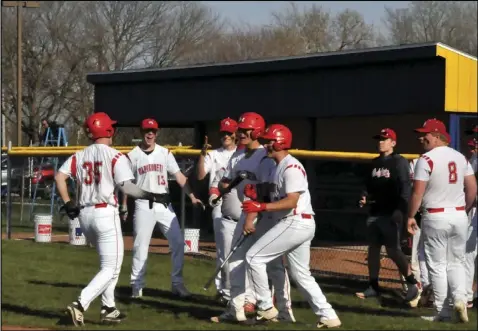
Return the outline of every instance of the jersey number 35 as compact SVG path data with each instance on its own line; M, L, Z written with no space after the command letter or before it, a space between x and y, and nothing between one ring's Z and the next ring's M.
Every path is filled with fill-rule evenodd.
M101 161L95 162L93 162L87 161L83 163L83 168L86 172L86 175L84 180L84 184L87 185L92 185L94 181L95 185L98 185L101 181L101 171L102 163Z

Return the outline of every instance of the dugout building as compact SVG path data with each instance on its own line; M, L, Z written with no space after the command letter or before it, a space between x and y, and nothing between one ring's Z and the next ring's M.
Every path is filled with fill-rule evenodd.
M95 88L95 111L103 111L119 122L119 126L138 126L143 118L154 116L162 127L189 127L195 129L195 145L199 148L206 133L211 141L217 141L218 121L227 116L236 118L245 111L254 111L263 115L267 123L279 122L289 126L294 134L293 148L309 150L363 152L376 152L375 144L371 137L385 127L393 128L398 134L397 151L403 153L421 153L420 147L412 130L432 116L445 122L452 137L452 146L466 153L463 131L476 123L477 107L477 58L440 43L429 43L316 54L302 56L231 63L155 69L92 73L86 78ZM362 186L364 164L360 162L328 161L312 161L305 161L310 180L310 185L319 226L316 238L323 240L357 241L363 239L365 213L357 208L356 201Z

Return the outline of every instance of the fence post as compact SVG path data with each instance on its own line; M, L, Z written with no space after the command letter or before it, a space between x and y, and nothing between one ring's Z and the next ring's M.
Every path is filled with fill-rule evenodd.
M186 209L186 199L185 192L183 188L181 188L181 194L180 207L181 211L180 218L181 228L183 232L183 236L184 234L185 225ZM183 157L181 161L181 168L184 169L185 169L186 165L186 159Z
M7 157L6 155L7 161L7 189L6 214L7 222L6 226L7 234L7 239L11 239L11 224L12 211L11 190L11 174L12 170L11 163L11 159L8 153L11 149L12 145L11 141L9 141L8 146Z

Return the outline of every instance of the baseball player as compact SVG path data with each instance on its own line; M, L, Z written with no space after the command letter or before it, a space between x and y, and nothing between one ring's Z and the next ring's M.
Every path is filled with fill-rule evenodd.
M476 204L470 211L468 215L469 219L469 225L466 246L465 263L467 279L466 277L467 304L468 308L472 308L474 299L476 298L476 292L473 291L473 283L475 276L476 265L477 249L477 217ZM475 137L467 142L470 149L471 155L469 161L475 174L475 178L477 176L478 158L477 156L478 152L478 138ZM475 135L478 131L478 126L476 126L471 133Z
M207 137L206 137L204 146L199 157L198 168L198 179L201 180L205 178L207 174L210 174L209 181L209 196L211 201L219 196L219 192L217 187L212 187L213 182L220 172L223 174L230 158L236 150L235 133L237 129L237 122L230 118L226 118L221 121L219 130L221 137L222 147L208 152L209 145L207 143ZM216 262L219 267L227 254L224 255L225 245L230 246L230 242L225 242L229 238L228 234L233 232L236 224L232 219L222 217L221 210L221 200L212 207L213 228L215 237L216 253ZM218 294L218 298L224 301L228 301L230 297L227 282L228 281L225 267L222 272L216 276L215 283Z
M451 319L450 303L452 304L458 318L463 322L468 322L466 299L466 278L464 265L466 240L468 225L467 211L471 210L476 198L477 187L473 171L470 164L462 154L447 146L451 139L444 124L435 118L426 121L422 127L414 130L422 134L422 142L423 148L426 152L420 157L415 168L413 190L409 205L408 220L408 231L413 235L418 227L414 217L420 208L422 209L422 233L426 259L430 280L433 286L434 300L437 316L423 316L424 319L432 321L442 321Z
M187 179L181 171L174 156L168 149L156 144L157 132L159 127L156 120L149 118L142 121L141 126L141 132L143 136L142 142L127 154L134 174L135 181L138 186L146 191L154 193L157 202L150 209L148 201L140 199L135 201L133 258L130 280L132 288L132 298L142 297L142 290L145 285L145 274L150 242L154 228L158 223L162 233L167 239L171 251L172 269L171 277L172 285L172 293L181 297L187 297L191 295L184 285L182 276L184 257L184 240L176 214L172 208L169 194L168 175L174 176L175 180L185 191L190 198L193 205L203 206L201 201L197 199L187 183ZM126 195L122 205L126 205Z
M115 121L111 120L107 114L100 112L89 116L85 122L86 135L95 142L83 150L75 153L61 166L55 178L56 184L60 195L65 204L64 208L71 220L78 216L82 230L88 241L94 244L100 257L100 270L87 286L82 290L78 300L67 306L67 313L76 327L84 325L83 315L94 299L101 295L102 306L100 313L100 319L102 323L119 323L124 317L116 307L114 293L123 260L124 247L115 188L117 187L125 193L135 198L147 199L151 202L154 197L151 194L140 189L131 182L134 178L127 158L115 149L111 147ZM81 207L76 206L69 196L66 182L69 177L74 178L80 187L80 193L78 202Z
M220 183L219 188L225 190L232 179L236 178L239 172L244 171L248 172L248 177L235 187L240 203L247 199L244 194L244 188L246 184L259 184L259 191L261 187L259 183L265 183L267 179L260 177L275 167L274 162L267 157L267 150L257 141L265 129L265 121L258 113L248 112L241 115L238 122L237 136L241 145L245 145L246 149L231 158L227 167L224 177ZM248 238L235 252L230 259L229 264L231 301L228 308L223 314L211 318L212 322L230 321L235 322L246 322L245 307L248 311L252 311L246 304L247 290L250 286L248 277L246 277L245 259L246 253L253 243L274 224L270 222L259 222L256 232ZM280 314L279 319L295 322L291 307L290 286L286 270L280 257L268 263L267 271L275 291L275 296ZM246 214L242 212L233 234L232 245L240 241L243 235L243 230ZM266 214L265 218L270 217Z
M420 227L421 214L417 212L416 218L418 226L416 231L412 238L412 250L410 267L416 279L420 280L417 286L423 291L416 299L409 302L409 305L413 308L417 307L419 302L424 306L428 305L432 293L428 275L428 271L426 267L425 255L423 243ZM418 158L415 158L410 163L410 178L413 184L414 175L414 171Z
M257 314L257 320L274 320L278 315L278 310L274 307L267 281L266 264L275 259L287 255L292 276L296 281L300 290L311 306L314 312L319 318L317 327L339 327L341 322L335 311L325 297L310 271L310 247L316 228L308 185L307 175L302 164L294 157L288 153L292 142L292 133L286 126L278 124L272 124L266 130L262 138L269 142L265 145L268 152L268 156L274 160L277 165L272 173L264 174L269 177L270 189L270 203L251 200L243 201L243 210L248 213L255 213L270 212L273 216L273 226L262 236L258 239L248 251L246 257L248 273L259 304ZM245 233L253 233L256 229L251 217L247 219L244 225ZM266 222L271 220L263 219L261 221Z
M372 168L366 185L367 191L359 202L361 207L368 203L371 204L370 215L367 220L367 228L369 243L368 254L369 286L365 291L356 293L356 296L363 299L380 295L380 289L378 284L380 265L380 253L382 245L386 248L387 254L397 266L400 273L405 278L407 285L406 303L416 300L420 293L415 276L411 271L409 262L402 250L400 244L400 238L404 229L404 224L407 212L410 189L410 178L408 161L400 155L394 152L397 138L395 131L389 128L384 128L379 134L374 136L378 141L379 156L372 161Z

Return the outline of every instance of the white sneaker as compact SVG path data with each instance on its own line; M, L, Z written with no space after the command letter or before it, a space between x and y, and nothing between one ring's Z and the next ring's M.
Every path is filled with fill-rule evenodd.
M467 307L465 302L461 301L456 303L455 302L454 309L458 320L459 320L464 323L467 323L469 320L467 312Z
M339 327L341 326L341 322L339 318L338 317L334 319L327 319L323 317L320 317L318 322L317 324L317 328L332 328Z
M257 313L256 319L261 321L263 320L267 321L271 321L275 320L278 316L279 315L279 311L274 307L272 307L266 310L262 310L258 309L256 313Z
M210 321L214 323L229 322L245 322L248 320L247 319L243 310L239 311L235 311L231 308L228 308L228 309L218 316L211 317Z
M365 291L361 292L357 292L356 295L359 298L363 299L371 297L376 297L379 295L377 291L372 287L370 285Z

